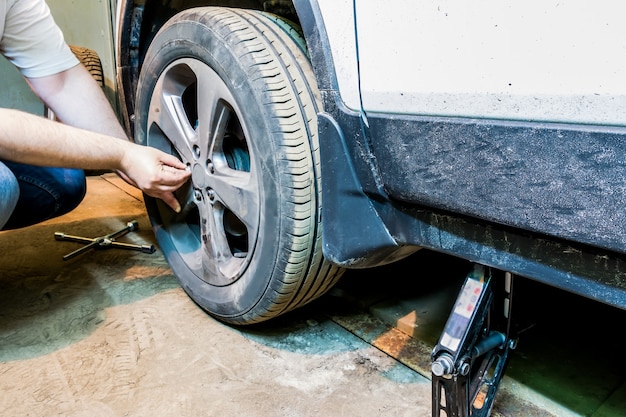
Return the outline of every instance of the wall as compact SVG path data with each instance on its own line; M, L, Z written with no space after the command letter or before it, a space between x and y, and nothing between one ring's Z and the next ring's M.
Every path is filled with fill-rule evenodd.
M89 48L97 52L102 62L105 84L105 92L114 107L118 108L115 85L115 66L113 36L113 19L115 15L114 4L115 0L46 0L56 21L65 34L66 41L70 44ZM0 58L0 106L16 108L38 114L43 114L43 105L40 101L31 91L17 70L5 58Z

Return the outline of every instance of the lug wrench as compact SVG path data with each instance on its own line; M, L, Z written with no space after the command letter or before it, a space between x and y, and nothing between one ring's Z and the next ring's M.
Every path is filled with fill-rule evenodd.
M114 247L116 248L134 250L140 251L144 253L154 253L155 249L154 245L141 245L118 242L115 239L132 231L138 230L138 222L135 220L127 223L126 227L116 232L104 236L93 238L88 238L77 236L68 235L61 232L55 232L54 236L57 241L69 241L88 244L68 254L63 256L63 260L68 260L85 252L92 249L105 249Z

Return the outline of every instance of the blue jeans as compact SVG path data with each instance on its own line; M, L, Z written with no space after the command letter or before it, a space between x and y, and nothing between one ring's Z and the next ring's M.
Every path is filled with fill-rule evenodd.
M86 179L83 170L59 168L40 167L5 161L0 161L0 229L4 230L20 228L35 224L67 213L80 204L86 194Z

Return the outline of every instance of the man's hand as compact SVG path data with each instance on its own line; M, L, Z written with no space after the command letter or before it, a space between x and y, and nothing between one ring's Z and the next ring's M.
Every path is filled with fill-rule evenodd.
M186 168L185 164L173 156L154 148L133 144L123 157L118 175L130 184L140 189L149 196L161 199L177 213L181 210L180 204L173 193L188 180L191 174Z

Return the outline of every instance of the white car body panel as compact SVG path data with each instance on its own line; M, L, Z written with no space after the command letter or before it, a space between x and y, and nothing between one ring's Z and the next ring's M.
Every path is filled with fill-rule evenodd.
M342 0L318 0L318 5L321 11L327 35L329 42L340 95L343 102L348 108L356 110L360 108L359 100L357 54L356 48L353 5L352 1Z
M626 27L623 23L626 3L610 0L595 2L576 0L568 2L536 0L521 2L487 0L469 3L461 0L440 1L406 0L380 1L356 0L362 107L367 112L375 112L443 116L611 125L626 125ZM318 0L329 37L342 100L350 108L358 111L361 107L357 85L357 62L351 1Z

